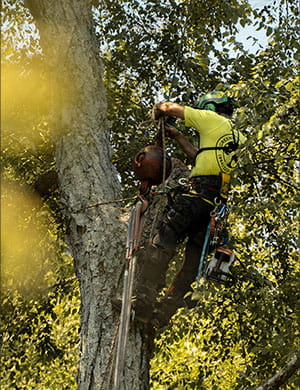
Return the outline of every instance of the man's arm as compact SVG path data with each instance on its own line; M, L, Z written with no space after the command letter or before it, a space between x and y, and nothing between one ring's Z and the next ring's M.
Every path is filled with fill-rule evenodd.
M165 123L166 136L176 140L182 149L188 157L192 160L196 157L198 150L198 148L194 147L182 133L176 128L170 125L166 124Z
M181 105L177 103L169 102L163 102L165 103L160 103L155 105L154 110L154 118L157 119L162 116L173 116L177 117L181 119L184 119L184 106Z

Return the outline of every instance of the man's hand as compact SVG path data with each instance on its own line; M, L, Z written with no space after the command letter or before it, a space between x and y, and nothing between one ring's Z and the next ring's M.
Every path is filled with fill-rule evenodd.
M170 138L175 139L181 134L182 134L177 128L166 123L165 126L165 135Z
M177 129L177 128L166 123L165 126L165 135L170 138L176 140L182 149L188 157L192 160L196 157L198 150L198 148L194 147L188 140L184 135L184 134Z
M158 119L163 116L174 116L181 119L184 119L184 106L181 105L177 103L169 102L165 102L163 103L159 103L154 106L153 111L153 119L157 120Z
M159 108L160 104L155 104L153 108L152 115L152 116L154 120L157 120L166 114Z

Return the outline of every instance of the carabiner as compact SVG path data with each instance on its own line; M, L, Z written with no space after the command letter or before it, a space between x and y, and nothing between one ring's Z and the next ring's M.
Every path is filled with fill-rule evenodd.
M218 205L222 204L222 200L220 198L216 197L214 200L214 204L217 206L220 206Z
M179 184L183 186L187 186L188 184L188 178L183 177L178 179L178 184Z

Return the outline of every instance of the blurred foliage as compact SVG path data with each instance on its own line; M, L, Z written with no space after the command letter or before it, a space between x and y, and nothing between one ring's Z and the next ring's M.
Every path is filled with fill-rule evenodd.
M47 118L49 107L50 82L45 71L44 60L39 46L38 35L31 16L24 6L22 1L2 1L1 90L1 127L2 131L1 156L1 295L0 305L1 363L0 385L1 389L75 389L78 357L79 325L79 289L74 277L73 260L68 253L64 238L63 218L61 214L55 167L53 133Z
M0 328L1 332L1 353L0 358L1 364L0 385L2 390L19 389L35 389L39 390L58 389L76 389L75 381L77 370L79 331L79 288L74 279L70 278L54 285L29 299L16 291L4 295L1 302Z
M157 351L152 361L152 388L156 390L245 389L254 388L277 371L293 356L299 343L299 277L297 208L299 204L299 78L297 74L297 56L299 52L298 15L298 1L275 0L256 10L252 10L246 1L219 1L210 2L189 0L146 1L95 1L93 7L95 26L104 65L112 143L115 149L114 162L122 179L124 195L136 194L136 183L132 176L131 165L134 154L147 143L152 143L156 130L142 123L147 120L153 103L170 98L184 104L192 104L197 97L210 89L229 89L238 102L235 123L249 139L241 153L241 163L233 178L232 211L230 222L231 240L240 260L234 268L238 282L230 289L209 285L193 294L199 305L191 311L181 310L157 339ZM55 169L54 134L47 117L51 88L33 20L21 1L5 0L2 4L2 113L3 241L1 321L1 388L68 389L75 388L79 318L79 291L73 275L72 262L64 243L63 220L60 213L59 196L52 173ZM251 53L235 38L238 27L254 23L258 30L265 30L269 40L267 46ZM299 379L293 376L283 389L292 390L300 387ZM167 150L175 156L184 158L170 141ZM182 128L192 138L193 130ZM258 38L248 37L254 45Z
M19 290L25 295L30 295L43 288L47 287L48 282L52 283L56 280L53 278L54 274L60 273L60 255L62 243L60 245L57 235L57 230L50 212L36 194L26 188L4 181L2 183L1 215L2 219L1 241L2 257L2 282L6 289L13 290Z

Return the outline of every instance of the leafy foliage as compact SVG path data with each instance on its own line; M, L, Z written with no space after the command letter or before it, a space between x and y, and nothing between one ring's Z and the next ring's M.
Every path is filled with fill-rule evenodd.
M33 22L32 17L29 12L24 6L23 1L3 0L1 4L1 20L2 24L1 33L1 55L2 63L10 62L10 64L25 60L30 62L30 58L40 52L40 49L37 30Z
M79 290L76 282L71 279L63 283L57 284L50 289L32 299L27 299L15 292L5 296L1 303L1 318L0 322L1 332L1 363L2 369L0 383L2 389L37 389L41 390L52 389L76 389L75 381L77 369L79 314Z
M173 319L172 326L161 334L157 342L157 353L152 362L152 389L227 389L249 389L259 385L263 378L267 378L275 370L291 358L299 340L299 335L297 323L297 315L294 308L295 298L283 296L281 292L254 270L251 274L248 269L247 273L239 272L239 284L230 290L213 286L208 286L200 292L198 306L192 311L181 310ZM284 388L289 389L296 389L299 385L299 378L291 378L290 383ZM295 294L296 290L295 286L289 291Z

